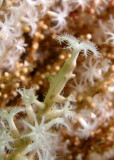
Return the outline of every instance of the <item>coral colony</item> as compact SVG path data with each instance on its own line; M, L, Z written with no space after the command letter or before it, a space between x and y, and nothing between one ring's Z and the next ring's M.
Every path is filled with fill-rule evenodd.
M114 160L114 0L0 0L0 160Z

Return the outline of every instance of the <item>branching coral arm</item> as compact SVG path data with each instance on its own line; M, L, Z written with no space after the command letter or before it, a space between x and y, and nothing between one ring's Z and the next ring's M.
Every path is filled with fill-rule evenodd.
M64 42L67 46L66 48L72 50L72 54L70 58L68 60L63 66L62 68L55 77L52 77L52 76L48 74L48 78L50 83L50 87L44 101L45 106L46 106L45 110L45 114L49 113L48 112L54 104L54 103L59 102L63 100L63 96L61 100L61 96L60 94L64 87L68 81L70 79L75 77L75 75L73 73L74 68L75 70L77 58L80 52L81 51L83 50L84 51L84 55L87 56L87 54L88 50L92 52L93 52L96 57L99 57L99 53L96 49L96 47L92 44L94 43L88 42L84 42L84 44L83 46L83 42L79 42L79 40L74 37L70 35L64 34L66 35L58 36L57 35L57 39L60 43Z

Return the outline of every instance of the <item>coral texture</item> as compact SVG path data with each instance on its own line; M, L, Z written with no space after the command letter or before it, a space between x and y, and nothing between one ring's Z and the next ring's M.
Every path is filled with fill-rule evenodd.
M114 72L114 0L0 0L0 160L61 160L110 160L114 159Z

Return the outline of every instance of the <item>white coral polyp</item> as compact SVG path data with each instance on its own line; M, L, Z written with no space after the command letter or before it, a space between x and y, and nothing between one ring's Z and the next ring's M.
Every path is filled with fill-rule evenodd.
M52 16L51 21L56 23L56 24L53 28L55 29L59 32L63 30L67 23L66 19L68 15L68 13L69 13L67 9L64 8L63 10L59 8L56 8L56 12L52 11L48 11L48 14Z
M63 41L66 45L65 49L69 49L75 51L79 52L78 53L77 56L79 55L80 51L83 51L85 57L86 56L87 56L89 52L92 52L95 57L100 57L101 55L98 51L98 50L94 43L93 43L89 41L82 41L82 42L73 36L68 34L64 34L60 36L57 36L57 39L60 44L61 44Z
M82 79L86 85L88 82L92 85L90 86L93 86L95 85L95 80L97 79L98 80L102 80L103 78L101 68L99 67L98 66L99 61L96 61L93 65L93 61L92 58L88 60L90 61L86 63L85 64L84 62L82 67L84 70L83 69Z
M94 113L92 116L92 112L90 118L89 116L87 120L86 121L83 117L79 117L79 119L78 120L81 125L82 128L78 128L77 132L76 130L76 135L81 138L88 138L91 134L91 132L97 128L98 124L98 119L97 121L96 116ZM94 114L94 119L93 117Z
M48 122L48 123L45 122L45 118L43 117L42 116L42 120L40 124L38 124L37 120L34 116L35 124L35 126L32 125L25 121L23 121L25 125L27 125L31 130L31 132L22 136L21 138L30 137L31 137L31 138L33 142L33 143L29 145L26 151L26 153L30 152L31 151L38 151L42 150L43 151L47 150L50 154L51 153L54 151L54 147L51 146L55 143L53 143L53 138L56 138L57 134L50 132L49 130L55 125L57 126L62 125L66 126L68 129L69 127L65 122L63 118L57 118Z

